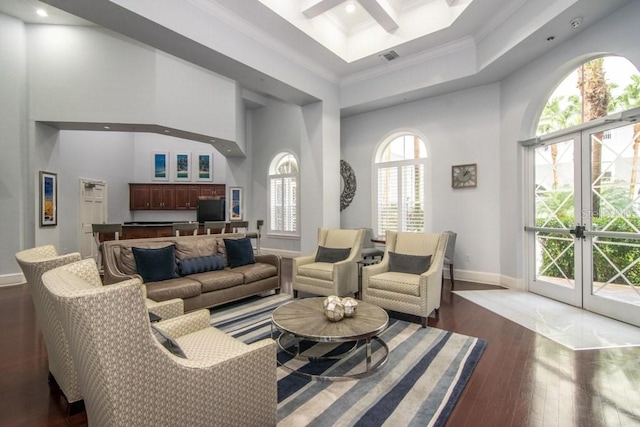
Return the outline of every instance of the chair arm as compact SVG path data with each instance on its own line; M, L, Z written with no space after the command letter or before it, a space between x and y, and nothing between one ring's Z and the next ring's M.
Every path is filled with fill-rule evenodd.
M256 255L255 258L256 262L264 263L273 265L277 267L278 268L280 268L281 260L280 256L273 254L262 254L260 255Z
M154 301L146 297L145 301L148 311L154 313L162 319L168 319L183 315L184 313L184 303L182 299L178 298L173 299L159 302Z
M178 316L166 320L162 320L154 324L157 328L163 331L173 338L177 338L181 336L189 334L211 326L210 321L210 312L205 309Z
M157 371L154 375L154 383L168 385L166 390L153 390L153 401L158 406L171 408L171 419L184 421L190 425L256 425L275 426L277 422L277 388L276 343L269 338L246 346L234 354L214 358L215 361L186 359L169 354L168 363L157 367ZM175 405L176 401L187 401L190 405ZM212 354L217 350L212 347Z
M293 258L293 262L292 269L294 275L296 274L297 270L297 268L303 265L308 264L315 262L315 255L308 255L310 256L305 256Z

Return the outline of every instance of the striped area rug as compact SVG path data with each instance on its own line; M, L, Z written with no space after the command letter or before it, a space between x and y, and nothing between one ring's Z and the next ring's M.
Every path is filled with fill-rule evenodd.
M335 382L327 381L312 381L278 368L278 426L373 426L382 425L405 426L444 426L486 346L486 341L434 328L422 328L417 324L391 319L389 326L381 335L391 351L387 363L371 376L359 380ZM271 336L270 318L272 310L292 298L282 294L254 299L247 302L212 310L212 325L246 342L251 342ZM279 352L278 359L300 369L318 369L326 374L337 375L347 372L358 372L362 370L363 356L360 348L341 360L309 363L290 359L283 351ZM319 344L306 350L317 354L340 350L325 347L330 344ZM374 344L372 358L381 357L382 350Z

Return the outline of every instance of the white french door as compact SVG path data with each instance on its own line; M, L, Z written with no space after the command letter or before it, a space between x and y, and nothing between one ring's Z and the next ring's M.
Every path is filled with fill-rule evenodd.
M526 228L528 247L528 285L530 291L610 317L640 326L640 124L608 123L604 120L602 125L551 139L529 147L529 215Z
M83 258L87 258L91 257L98 260L98 245L93 235L92 228L92 224L101 224L107 222L107 188L105 182L82 179L80 181L80 198L81 202L80 211L80 235L81 239L80 246L80 253Z

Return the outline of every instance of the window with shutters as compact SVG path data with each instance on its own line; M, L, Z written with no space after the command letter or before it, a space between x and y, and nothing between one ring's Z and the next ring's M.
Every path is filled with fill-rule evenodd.
M268 229L270 233L288 235L299 235L298 222L298 199L297 195L299 175L298 162L293 154L287 152L283 152L276 155L271 163L269 171L269 218Z
M374 168L375 190L373 196L375 209L374 228L378 236L384 236L386 230L424 232L425 218L425 175L427 156L426 145L418 136L411 134L404 134L394 136L380 146L377 153Z

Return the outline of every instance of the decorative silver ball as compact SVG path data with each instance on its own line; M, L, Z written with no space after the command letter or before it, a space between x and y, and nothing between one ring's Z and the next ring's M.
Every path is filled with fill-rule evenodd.
M345 309L343 305L339 302L329 302L324 309L324 313L327 318L331 321L337 322L343 319L345 313Z
M356 314L356 310L358 305L358 301L355 299L351 297L346 297L341 300L341 303L344 307L344 313L345 317L352 317Z
M340 303L341 301L339 297L335 295L331 295L327 297L326 297L323 302L323 308L326 308L329 303Z

